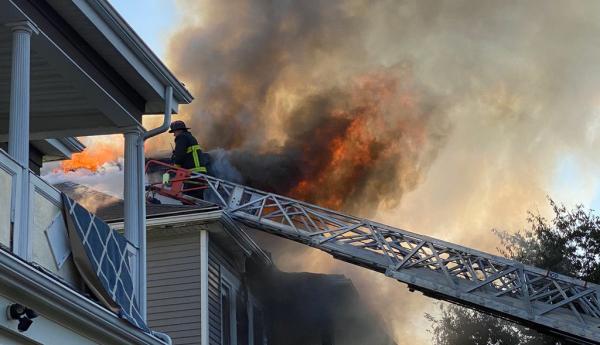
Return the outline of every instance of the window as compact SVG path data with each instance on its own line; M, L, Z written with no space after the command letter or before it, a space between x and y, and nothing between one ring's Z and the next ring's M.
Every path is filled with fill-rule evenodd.
M258 301L249 292L248 296L247 311L248 318L249 340L248 345L267 345L267 339L265 331L264 320L264 315Z
M232 345L231 333L232 335L232 327L231 318L232 314L231 312L232 308L231 297L231 291L229 287L224 283L221 288L221 315L222 337L222 345Z
M223 266L221 266L221 325L222 345L236 345L239 343L237 335L238 330L236 313L238 292L240 288L239 280Z
M249 343L248 336L248 328L249 324L247 306L245 295L240 291L237 295L237 303L236 307L237 321L237 344L244 345Z

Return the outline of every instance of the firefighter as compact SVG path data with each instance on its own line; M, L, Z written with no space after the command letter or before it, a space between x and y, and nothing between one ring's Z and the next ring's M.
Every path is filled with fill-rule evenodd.
M184 122L179 120L171 123L169 133L173 133L175 137L175 147L171 159L173 164L178 167L189 169L195 173L207 173L207 169L203 161L204 156L196 139L188 130L189 129Z

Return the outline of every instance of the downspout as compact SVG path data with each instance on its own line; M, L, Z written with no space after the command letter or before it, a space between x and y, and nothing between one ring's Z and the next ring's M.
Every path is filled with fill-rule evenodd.
M141 268L143 272L140 276L144 279L139 283L143 285L143 296L139 296L144 299L143 317L147 321L147 292L147 253L146 248L147 244L146 235L146 211L145 188L145 165L144 142L148 139L164 132L169 128L171 122L173 87L168 85L165 90L164 100L165 99L164 117L162 125L146 132L142 133L139 147L140 149L138 156L138 164L140 171L138 178L139 190L142 194L139 216L140 238L141 243L139 252L141 264ZM153 333L167 345L172 345L172 340L168 335L163 333Z
M151 130L145 132L143 136L144 141L148 139L164 132L169 128L171 121L171 116L172 98L173 90L171 86L167 86L165 90L165 103L164 120L162 125L158 127Z

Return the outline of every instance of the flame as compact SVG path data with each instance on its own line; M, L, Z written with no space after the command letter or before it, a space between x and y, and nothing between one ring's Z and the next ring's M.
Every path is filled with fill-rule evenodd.
M73 154L71 160L66 160L61 162L59 170L64 172L75 171L81 169L85 169L96 173L105 163L118 162L119 158L123 156L123 147L117 140L116 142L110 137L106 137L101 139L93 140L95 142L85 145L90 145L83 152Z
M316 171L297 183L290 192L291 196L334 209L343 209L349 197L356 196L365 185L370 173L385 161L399 161L405 156L420 152L426 143L426 129L418 108L418 98L411 90L399 90L399 81L390 76L374 73L357 78L352 94L350 104L347 108L331 111L331 118L348 120L344 130L331 137L320 157L307 157L308 161L314 159L324 162ZM316 138L331 134L320 128L313 133ZM311 141L305 145L314 145ZM306 147L305 152L311 151Z

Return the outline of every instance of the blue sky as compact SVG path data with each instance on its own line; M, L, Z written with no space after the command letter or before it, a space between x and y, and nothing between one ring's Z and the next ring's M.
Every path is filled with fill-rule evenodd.
M548 193L556 201L568 203L582 203L586 206L595 210L600 210L600 184L597 178L590 178L589 173L587 175L578 157L566 153L563 158L558 162L555 168L552 184Z
M180 17L174 0L109 0L109 1L150 47L159 57L164 58L165 56L166 45L170 34L177 29L177 25L180 21Z
M396 210L392 210L389 215L382 215L380 221L390 224L397 224L412 230L484 250L490 251L495 247L497 238L487 230L493 227L504 230L517 230L524 225L525 213L514 215L509 212L500 213L496 216L494 206L498 206L493 202L479 198L460 200L460 205L444 204L451 200L443 195L443 183L433 185L433 191L425 190L420 197L411 199ZM571 206L577 202L594 209L600 210L600 167L595 164L586 164L590 158L565 151L559 161L551 168L550 179L544 179L543 191L555 200ZM118 11L158 56L164 59L169 36L180 27L183 16L175 4L176 0L109 0ZM353 274L354 271L314 258L308 261L309 269L303 261L307 256L299 255L290 261L278 262L284 270L305 270L323 273L342 273L348 275L355 281L363 295L372 292L374 287L365 284L364 277ZM386 285L385 277L375 283L379 295L398 298L391 286ZM425 323L417 321L410 323L399 323L408 330L407 334L414 333L412 327L426 327ZM415 309L415 302L426 308L428 304L422 299L413 299L411 303L407 298L404 305L411 309ZM515 220L506 219L500 220L503 215L514 216ZM391 326L397 319L393 315L388 321ZM392 309L388 308L382 314L387 317ZM430 203L439 194L439 202ZM503 200L502 196L493 195L492 198ZM368 292L360 289L369 286ZM426 338L422 338L422 343L428 343ZM543 203L537 206L543 207L547 203ZM476 190L486 191L485 187ZM546 178L549 172L543 172ZM404 334L402 328L398 334ZM475 233L478 229L484 232ZM536 210L535 205L531 210Z

